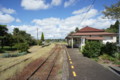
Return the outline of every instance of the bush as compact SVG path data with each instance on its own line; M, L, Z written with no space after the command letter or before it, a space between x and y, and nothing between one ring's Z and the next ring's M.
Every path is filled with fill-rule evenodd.
M20 52L28 52L29 46L27 43L20 43L15 45L16 47L19 51Z
M5 58L11 57L11 54L7 53L4 53L2 57Z
M14 54L4 53L2 57L5 58L11 57L15 57L22 56L28 54L27 52L22 52Z
M40 40L39 43L39 45L43 45L42 42L42 40Z
M116 51L117 53L117 47L115 43L111 43L107 42L106 45L103 46L101 50L102 53L108 53L108 55L113 56Z
M103 60L116 61L114 60L116 59L111 56L107 54L104 54L99 57L99 58Z
M113 54L113 57L117 59L120 59L120 53L117 52Z
M92 57L96 57L100 56L101 49L102 47L102 43L98 41L87 41L85 46L83 50L83 55L91 58Z

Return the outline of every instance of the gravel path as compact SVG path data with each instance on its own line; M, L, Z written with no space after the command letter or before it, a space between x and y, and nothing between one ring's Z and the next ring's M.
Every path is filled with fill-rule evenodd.
M67 55L70 55L72 63L72 64L69 64L69 69L70 73L69 76L70 74L69 80L120 80L120 77L119 77L115 74L110 71L102 66L102 65L99 64L94 61L93 61L88 58L82 56L78 50L79 49L73 49L69 48L67 49L69 54ZM73 74L73 70L76 74L76 78ZM74 69L71 68L72 65L74 66ZM68 60L68 63L70 63L70 60Z

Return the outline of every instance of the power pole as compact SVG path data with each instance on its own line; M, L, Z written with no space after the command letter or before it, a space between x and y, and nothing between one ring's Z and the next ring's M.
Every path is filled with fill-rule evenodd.
M38 27L37 30L37 43L39 46L38 34Z

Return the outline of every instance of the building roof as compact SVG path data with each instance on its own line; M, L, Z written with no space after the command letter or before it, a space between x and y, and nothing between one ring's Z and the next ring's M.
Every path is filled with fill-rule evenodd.
M87 33L83 32L85 33L73 33L72 36L87 36L96 35L100 36L101 35L117 35L114 33L102 32L95 32Z
M86 27L83 28L78 31L77 32L77 33L88 32L104 32L104 30L94 28L86 26Z
M105 38L101 37L85 37L85 39L90 40L103 40Z

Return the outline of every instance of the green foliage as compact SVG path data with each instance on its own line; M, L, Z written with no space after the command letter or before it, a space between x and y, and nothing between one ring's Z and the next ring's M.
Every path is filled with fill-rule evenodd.
M6 46L10 46L11 48L9 50L15 50L17 49L13 48L13 46L17 46L16 47L20 52L27 51L29 47L28 45L31 45L29 46L34 45L36 44L36 40L34 39L33 38L30 34L26 33L26 31L19 30L18 28L14 28L13 33L14 34L7 33L8 29L7 29L6 25L0 25L0 47L3 49L0 49L0 52L7 51L8 51L8 49L4 48Z
M13 32L13 36L15 44L20 43L26 43L26 41L29 45L33 45L37 43L36 42L32 37L32 36L24 31L20 30L17 28L15 28Z
M11 57L11 54L7 53L4 53L2 57L5 58Z
M80 28L76 27L75 32L79 31L79 29Z
M5 41L4 43L5 37L7 34L8 29L7 29L6 25L0 25L0 45L1 43L0 47L1 45L3 49L4 45Z
M90 58L95 57L96 57L100 56L101 49L102 47L102 43L98 41L87 41L85 46L83 50L83 55L88 57L92 57Z
M16 47L19 51L20 52L27 52L29 48L29 45L26 43L19 43L15 45Z
M106 6L104 12L103 10L103 14L106 15L104 16L112 19L119 19L120 17L120 1L119 1L116 3L111 5L110 7Z
M28 52L21 52L19 53L13 54L5 53L1 56L4 58L15 57L22 56L28 54Z
M98 62L99 59L96 57L91 59L95 61Z
M115 64L120 65L120 61L118 61L113 64Z
M0 25L0 36L2 36L6 35L8 30L6 26L7 25Z
M39 45L42 45L42 41L40 39L39 41Z
M47 43L50 43L50 40L46 40Z
M113 56L114 53L117 52L117 47L115 43L111 43L107 42L106 45L103 46L101 50L102 53L106 53L111 56Z
M108 32L118 33L119 29L119 21L117 20L114 25L111 25L109 29L108 27L106 30Z
M42 31L41 40L42 41L44 41L44 33Z
M107 54L104 54L99 57L99 58L103 60L116 61L114 60L116 59L111 56Z
M118 52L117 52L113 54L113 57L120 60L120 53Z

